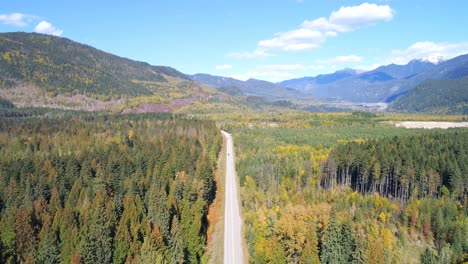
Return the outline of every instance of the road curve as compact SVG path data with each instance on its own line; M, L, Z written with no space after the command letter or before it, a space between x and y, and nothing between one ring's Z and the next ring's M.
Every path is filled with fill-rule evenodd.
M236 178L232 136L228 133L222 130L223 135L225 136L227 145L226 162L225 208L224 223L224 264L236 264L243 263L241 236L241 227L242 221L240 215Z

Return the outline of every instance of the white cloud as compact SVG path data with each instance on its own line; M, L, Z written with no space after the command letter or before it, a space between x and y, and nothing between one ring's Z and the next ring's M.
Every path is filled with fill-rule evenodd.
M346 30L347 29L343 26L338 24L331 23L328 18L322 17L311 21L310 20L306 20L302 23L301 27L319 31L332 33L341 32L345 32Z
M260 65L256 67L257 70L268 71L291 71L306 70L304 69L308 68L301 64L275 64L271 65Z
M24 14L18 13L14 13L10 14L0 14L0 21L4 23L5 24L13 25L22 27L27 25L28 23L28 16Z
M37 33L50 34L48 35L60 36L63 32L63 31L56 28L50 23L46 21L41 21L34 29L35 32Z
M258 42L256 52L260 50L264 52L271 50L294 51L298 51L319 48L322 43L329 37L335 37L340 33L352 31L362 27L369 26L381 21L389 21L394 17L394 12L390 6L386 5L380 5L365 3L358 6L343 6L338 10L332 12L328 18L322 17L312 20L306 20L301 24L299 28L285 32L276 33L274 38L262 40ZM257 58L252 53L242 53L237 57L244 58Z
M307 49L311 49L319 47L319 45L325 38L324 34L320 31L301 28L302 29L293 30L288 32L282 33L277 33L275 38L260 41L257 45L261 48L268 49L280 49L286 51L294 51Z
M301 77L307 74L310 67L300 64L273 64L269 65L257 65L254 69L242 74L235 75L231 75L230 77L241 80L246 80L252 78L271 81L272 82L277 82L289 79Z
M326 68L324 65L312 65L307 68L310 69L314 71L323 70Z
M223 70L232 69L233 67L234 66L227 64L223 64L225 65L217 65L214 67L218 70Z
M359 56L355 55L345 55L343 56L338 56L333 58L321 60L318 60L319 63L333 64L348 63L353 63L362 62L363 58Z
M262 58L271 57L274 55L267 53L267 52L263 50L258 49L252 52L237 52L228 54L229 57L231 57L239 59L243 59Z
M435 62L442 58L446 60L464 54L468 54L468 42L453 43L439 42L441 43L426 41L421 42L417 42L407 48L403 50L393 50L390 55L387 61L389 63L401 64L405 64L414 59L421 59L430 61Z
M375 63L371 64L364 64L353 67L355 69L359 72L357 73L363 72L370 71L375 69L383 65L384 64L378 63Z
M301 76L293 73L278 71L266 71L254 70L252 71L248 71L248 72L244 74L234 75L228 76L236 79L245 81L252 78L262 80L266 80L272 82L277 82L289 79L300 77Z
M368 26L376 23L379 21L389 21L393 18L394 12L388 5L380 5L365 3L358 6L354 6L342 7L337 11L332 12L329 19L330 23L340 25L349 30L352 30L359 27Z

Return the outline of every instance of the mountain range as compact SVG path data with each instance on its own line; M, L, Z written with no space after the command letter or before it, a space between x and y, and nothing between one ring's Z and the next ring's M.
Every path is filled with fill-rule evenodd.
M370 71L359 73L355 70L347 69L330 74L288 80L278 83L279 85L295 89L306 93L323 100L361 102L390 102L424 81L430 79L455 79L468 75L468 55L462 55L455 58L435 64L428 61L414 60L405 65L399 65L393 64L382 66ZM326 82L320 81L326 78Z
M333 73L288 80L277 83L254 79L243 81L232 78L205 74L187 75L173 68L165 66L157 66L120 57L65 38L33 33L0 33L0 97L18 106L38 106L63 107L63 101L68 101L69 108L91 110L108 109L110 103L119 109L143 106L139 111L150 109L172 111L193 103L207 100L231 104L232 108L239 103L247 106L274 105L273 101L280 101L281 107L298 104L303 107L320 102L330 102L335 105L341 101L355 103L396 102L389 108L393 111L421 111L453 113L462 111L468 100L463 96L468 84L464 78L468 75L468 55L462 55L449 60L434 63L429 61L413 60L405 65L390 64L366 72L347 68ZM422 102L438 101L432 106L415 106L418 97L425 98ZM430 97L444 95L450 100L438 100ZM91 104L100 104L100 107L87 107ZM287 102L288 98L296 103ZM440 110L433 107L445 107Z
M304 94L297 90L292 88L288 88L277 84L266 81L254 79L249 79L246 81L239 80L229 77L217 76L206 74L196 74L194 75L187 75L187 77L194 81L207 85L218 88L231 87L236 87L241 90L244 94L249 95L253 95L263 97L272 101L276 100L289 99L296 99L303 98ZM312 96L309 96L309 99L312 99Z
M187 75L190 79L217 88L229 86L238 88L247 94L262 96L269 99L278 99L282 98L297 99L308 101L312 99L324 101L340 102L341 101L359 103L372 103L381 102L390 103L399 97L404 95L413 88L427 80L434 79L438 80L457 79L468 75L468 55L462 55L446 61L439 60L434 62L423 60L413 60L404 65L392 64L378 67L370 71L362 71L348 68L329 74L323 74L312 77L306 77L287 80L277 83L262 81L251 79L243 81L228 77L216 76L204 74Z

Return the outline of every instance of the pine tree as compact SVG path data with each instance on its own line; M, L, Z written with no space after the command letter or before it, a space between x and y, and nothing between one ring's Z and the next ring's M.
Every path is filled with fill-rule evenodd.
M347 256L344 255L344 250L342 244L342 235L340 226L334 212L330 217L329 223L327 228L323 236L322 249L320 257L321 263L339 264L343 263L348 263Z
M420 258L421 264L437 264L439 263L439 259L438 258L435 254L432 249L428 248L426 248L426 249L423 253Z
M162 234L160 232L158 227L156 226L152 229L148 223L147 228L147 234L144 239L140 252L140 256L139 257L138 262L143 263L154 263L163 264L168 263L166 259L167 250L163 240Z
M112 203L110 203L104 189L100 188L94 199L90 209L90 217L88 225L88 231L85 235L83 249L83 261L86 263L111 263L112 257L112 236L111 231L113 216L112 207Z
M163 188L159 189L154 183L147 194L147 205L148 211L147 215L149 220L153 223L160 227L161 232L166 242L170 239L170 222L169 218L170 216L169 211L167 207L167 196L166 192Z
M15 221L15 217L14 212L12 208L8 208L3 214L2 218L0 218L0 243L1 247L0 254L0 263L15 263L16 257L16 251L15 246L16 242Z
M38 247L38 253L37 260L41 263L58 263L60 251L58 247L57 236L52 227L50 216L46 215L43 219L43 226L39 234L40 241Z
M342 239L342 243L341 243L343 251L342 250L343 260L345 260L346 258L347 263L351 263L355 261L354 257L353 256L356 249L356 243L354 233L350 226L347 224L343 224L341 229Z
M17 260L20 260L20 262L33 261L36 257L36 250L37 242L32 222L31 214L28 208L21 207L18 211L16 215L16 246Z

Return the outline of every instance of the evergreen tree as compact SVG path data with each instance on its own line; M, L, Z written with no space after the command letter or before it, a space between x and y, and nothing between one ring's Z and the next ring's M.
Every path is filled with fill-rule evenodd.
M138 261L141 263L154 263L163 264L167 263L166 258L167 250L163 240L162 234L160 232L158 227L155 225L152 231L150 225L147 225L147 234L144 239L141 249L140 254Z
M437 264L439 263L439 259L438 258L435 254L432 249L428 248L427 247L423 253L420 258L421 264Z
M323 236L321 255L320 256L321 263L335 264L348 263L348 256L344 254L344 249L342 243L342 239L343 237L341 231L340 225L334 212L330 217L329 223L327 228Z
M57 237L56 234L52 228L50 216L45 216L43 222L43 226L39 234L40 241L38 247L38 254L37 259L39 263L58 263L59 259L60 250L58 247Z
M36 257L36 251L37 241L32 223L32 220L30 210L22 206L18 211L16 215L16 223L15 227L16 231L16 247L17 259L21 262L29 262L33 261Z
M83 249L83 259L84 263L111 263L112 257L112 229L111 231L113 217L112 213L112 203L110 203L104 189L100 188L94 199L90 209L90 217L88 225L88 231L85 235Z
M15 219L14 212L12 208L8 208L0 220L0 243L1 247L0 254L0 263L15 263L16 257L16 240L15 223Z

